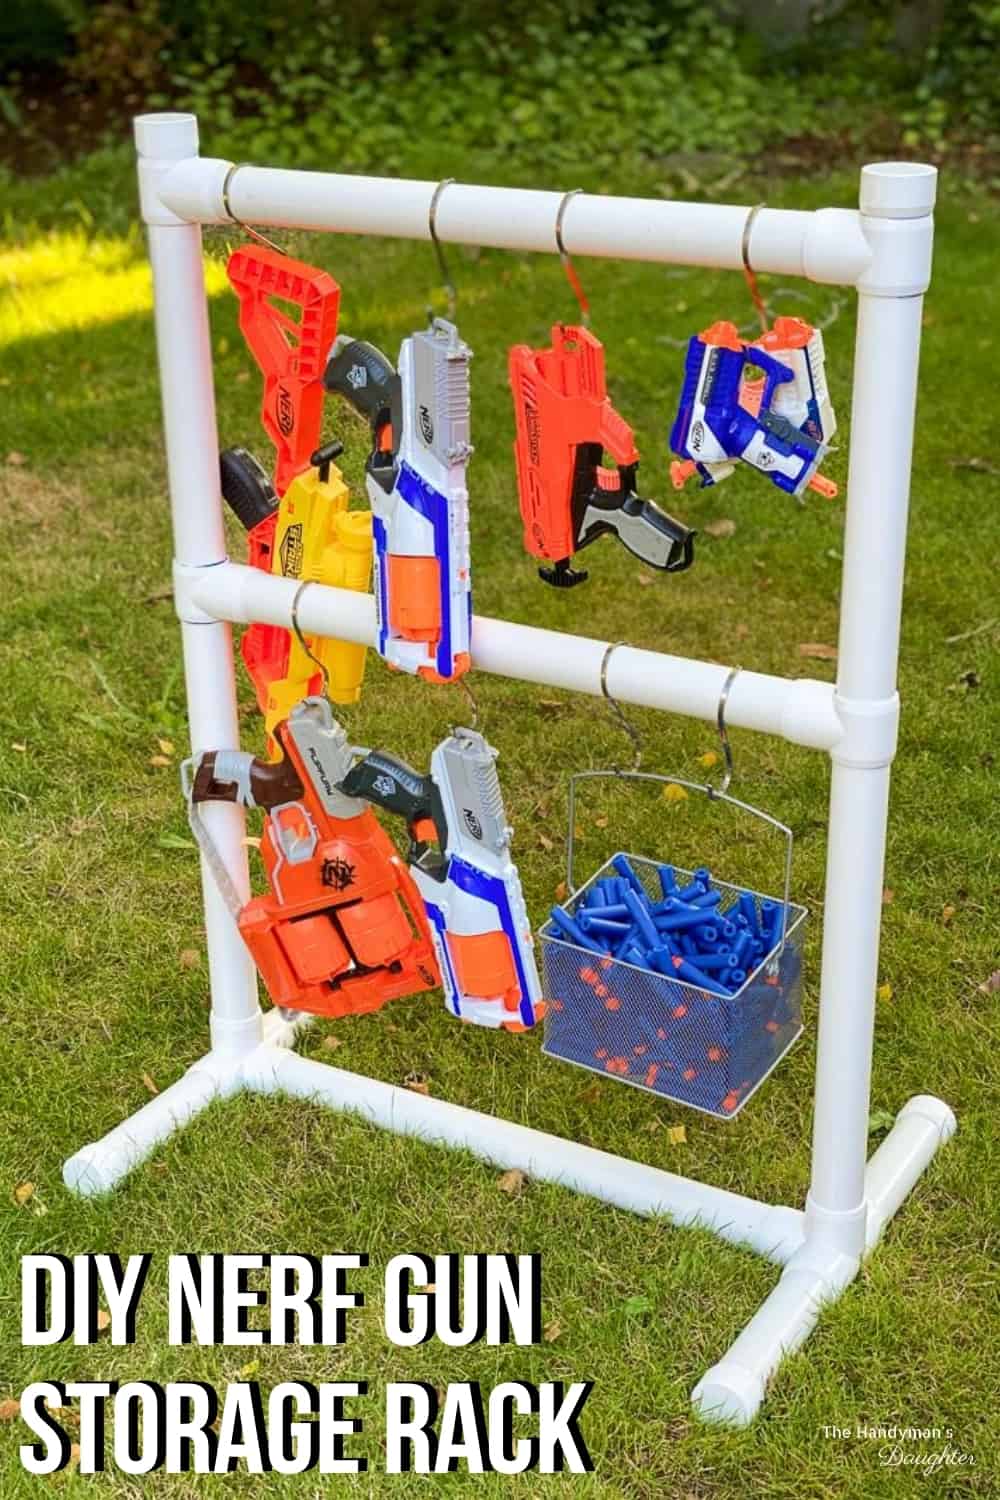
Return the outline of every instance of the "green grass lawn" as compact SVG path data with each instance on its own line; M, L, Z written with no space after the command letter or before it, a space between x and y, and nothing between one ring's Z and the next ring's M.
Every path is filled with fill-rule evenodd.
M78 1200L61 1185L61 1162L172 1082L207 1046L207 992L198 882L176 778L186 739L178 635L168 597L170 546L148 274L140 232L120 229L123 208L88 210L91 168L56 185L22 184L12 196L0 259L0 487L3 528L0 949L4 974L0 1178L0 1401L34 1379L237 1379L248 1351L166 1347L166 1255L181 1251L368 1251L367 1306L344 1350L264 1350L252 1359L261 1382L368 1378L373 1389L364 1444L374 1471L356 1481L82 1477L29 1481L18 1464L19 1422L0 1423L0 1495L418 1494L428 1482L380 1476L379 1391L386 1380L594 1380L583 1425L597 1469L590 1479L524 1477L522 1494L872 1500L940 1493L996 1495L997 1479L997 998L979 988L996 965L996 740L1000 467L994 451L997 202L942 187L934 282L927 303L900 678L903 713L889 836L873 1091L873 1141L911 1093L936 1092L957 1110L960 1132L923 1179L861 1276L777 1376L760 1419L742 1434L704 1428L691 1419L687 1394L773 1286L777 1272L755 1256L534 1183L512 1198L489 1167L299 1103L243 1097L215 1106L104 1199ZM568 595L544 588L520 546L505 350L576 314L556 258L454 252L461 332L473 348L474 456L470 470L478 612L796 676L833 676L833 663L802 659L800 642L835 643L843 503L811 499L803 509L749 473L675 502L692 524L732 518L734 535L703 540L692 572L657 579L608 541L589 553L590 583ZM436 995L396 1003L375 1016L315 1026L301 1046L344 1067L394 1082L424 1072L432 1093L771 1201L802 1205L807 1184L826 829L827 764L815 753L737 731L735 793L791 823L797 840L793 896L810 908L803 1040L736 1122L721 1123L543 1058L540 1040L454 1026ZM614 401L637 430L646 492L668 503L666 432L680 383L679 340L718 317L753 318L742 279L731 274L583 262ZM485 731L496 747L529 908L539 922L563 878L567 779L574 770L616 764L629 749L602 703L486 676L474 679ZM532 1349L392 1349L380 1332L380 1269L394 1252L541 1251L546 1341ZM20 1349L18 1256L39 1250L155 1253L135 1347ZM592 869L617 847L713 867L721 877L775 889L781 849L716 806L596 793L580 812L580 869ZM403 243L294 237L288 247L331 270L343 286L341 327L391 350L422 320L437 279L430 249ZM371 656L362 704L346 716L352 736L426 765L432 746L466 710L460 693L391 675ZM222 275L226 238L208 235L221 440L267 451L257 417L259 388ZM931 1479L879 1467L878 1444L825 1438L824 1424L896 1423L947 1428L977 1464ZM845 481L854 304L828 288L770 283L775 308L823 320L842 437L827 471ZM712 726L637 711L648 767L698 778ZM767 186L768 202L800 207L856 201L853 172ZM365 435L332 412L327 431L345 436L347 476L359 487ZM513 1487L500 1478L452 1477L453 1493L498 1495ZM247 744L260 744L259 724L242 683ZM758 202L762 185L744 179L728 194Z

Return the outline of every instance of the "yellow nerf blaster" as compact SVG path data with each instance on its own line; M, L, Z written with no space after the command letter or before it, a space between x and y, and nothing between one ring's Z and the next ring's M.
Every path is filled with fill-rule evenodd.
M253 455L241 447L223 451L220 462L223 496L248 533L248 562L273 574L360 591L368 590L372 563L372 523L370 511L348 510L349 490L334 460L342 451L341 443L332 443L312 454L312 467L293 478L280 501L268 476ZM307 634L300 636L281 627L255 623L242 636L241 653L255 690L271 745L273 729L303 697L324 691L333 703L345 705L359 701L365 666L365 646Z

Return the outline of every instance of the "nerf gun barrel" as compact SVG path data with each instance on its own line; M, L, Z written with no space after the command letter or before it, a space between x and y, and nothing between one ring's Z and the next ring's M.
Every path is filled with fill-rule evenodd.
M373 444L366 466L366 484L373 515L377 641L379 653L392 667L440 683L461 677L470 666L471 584L466 462L473 451L470 442L469 351L452 323L436 318L430 328L402 340L398 369L373 345L341 335L333 345L323 378L326 390L343 396L371 425Z
M434 988L440 981L423 903L401 857L365 801L344 795L337 787L356 757L325 699L310 696L299 702L276 732L284 757L276 763L259 760L240 750L207 751L196 759L190 790L193 825L211 866L214 861L195 811L200 803L223 799L267 812L261 850L270 888L233 914L274 1004L333 1017L376 1010L391 999Z
M409 869L424 901L449 1011L459 1018L490 1027L520 1030L531 1027L543 1012L531 933L517 868L510 858L511 829L507 825L495 764L496 753L480 734L468 729L456 729L432 754L429 776L423 776L402 762L381 752L368 753L339 785L348 795L366 798L405 817L410 835Z
M245 448L226 449L221 456L222 493L247 531L249 562L277 575L360 591L367 590L371 574L372 518L368 511L348 511L349 491L334 460L343 449L335 442L312 454L313 466L291 479L280 501L262 467ZM269 737L303 697L324 690L333 703L348 704L359 701L364 672L366 647L309 634L303 636L276 626L254 623L243 634L240 651L253 683Z
M722 320L690 340L685 361L685 379L669 446L681 459L670 466L675 489L697 474L703 487L720 482L731 474L739 460L767 475L777 487L798 497L808 487L828 496L837 494L836 486L817 472L837 427L825 379L822 333L796 318L780 317L770 331L754 344L743 343L734 324ZM747 372L751 365L762 373L754 379Z
M552 347L541 351L519 344L509 352L509 378L514 401L516 427L515 454L525 550L555 566L538 569L541 579L555 586L566 587L585 581L587 573L570 569L571 556L603 535L614 535L634 554L653 567L670 572L686 569L693 561L693 532L635 493L638 454L631 429L607 398L603 346L586 328L557 324L552 330ZM615 468L601 466L605 449L611 455Z

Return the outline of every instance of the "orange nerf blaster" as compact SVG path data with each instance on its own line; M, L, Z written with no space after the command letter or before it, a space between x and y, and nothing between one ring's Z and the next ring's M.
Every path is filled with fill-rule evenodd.
M267 811L261 850L269 885L268 893L251 899L236 914L240 931L275 1005L333 1017L374 1011L390 1000L434 988L441 979L423 902L405 863L365 800L346 795L337 788L352 766L355 754L324 699L308 698L297 704L276 732L284 758L275 763L258 760L246 752L221 750L204 753L191 768L189 790L193 827L212 867L217 861L195 809L206 801L232 801Z
M555 565L538 569L540 578L556 587L571 587L589 576L570 567L571 556L603 535L613 535L648 565L670 573L688 568L693 560L694 532L636 493L635 484L639 458L631 428L611 404L606 391L603 345L586 328L557 324L552 330L552 347L538 351L521 344L509 350L509 378L514 400L516 427L515 453L525 550ZM605 450L610 454L614 467L601 465Z
M322 375L327 355L336 336L340 289L327 273L261 246L239 248L230 258L226 271L240 301L240 327L264 376L262 421L277 450L274 485L252 454L242 448L227 449L221 456L222 494L247 530L249 564L283 576L365 591L369 585L372 551L371 514L348 510L349 492L334 461L341 451L339 443L318 449L324 397ZM240 648L270 735L302 696L322 690L336 703L347 704L359 699L364 670L365 647L313 637L302 638L282 628L257 623L244 632ZM298 321L287 312L288 303L300 310Z

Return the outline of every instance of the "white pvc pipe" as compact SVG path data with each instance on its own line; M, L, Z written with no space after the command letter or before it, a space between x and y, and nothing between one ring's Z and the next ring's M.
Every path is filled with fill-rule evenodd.
M435 1144L466 1150L500 1168L518 1168L532 1178L547 1181L644 1215L666 1217L677 1225L706 1227L727 1242L752 1249L778 1263L785 1263L802 1243L802 1214L796 1210L762 1203L517 1124L350 1072L280 1049L262 1046L242 1064L246 1086L255 1091L285 1093L354 1114L377 1126Z
M801 1345L815 1326L824 1305L838 1297L858 1272L860 1257L843 1254L832 1241L812 1239L807 1213L805 1243L786 1266L777 1285L721 1359L698 1383L691 1396L697 1412L708 1420L745 1426L753 1419L764 1397L768 1381L786 1355ZM868 1205L868 1250L872 1248L938 1149L955 1131L955 1119L949 1107L931 1096L916 1096L903 1107L889 1133L867 1166L865 1189Z
M843 574L837 695L857 718L879 714L895 694L922 297L897 291L912 284L914 269L929 268L935 169L897 173L892 163L862 173L862 200L876 205L886 221L874 231L884 251L872 286L859 290ZM864 1184L891 750L871 757L834 750L831 782L810 1204L816 1210L817 1232L839 1239L844 1252L860 1253L864 1246ZM915 198L922 193L923 216L914 216ZM925 254L914 258L912 246L922 244Z
M595 696L601 696L601 666L608 648L607 642L475 615L472 626L472 662L475 669ZM782 735L793 742L821 749L832 749L844 732L834 708L832 685L811 679L786 679L743 670L732 681L725 711L727 725ZM608 660L607 689L618 701L656 708L715 722L720 698L730 667L619 645ZM178 578L179 592L195 607L215 617L244 623L255 620L289 627L298 580L281 578L241 564L227 563ZM307 632L368 645L376 641L373 597L314 583L301 596L298 611L300 626Z
M892 1128L867 1164L865 1175L865 1196L867 1207L866 1249L870 1251L878 1242L887 1224L899 1209L940 1146L953 1136L957 1127L954 1114L943 1101L927 1094L910 1098L900 1111Z
M831 209L809 212L636 198L580 193L572 194L452 183L438 193L434 224L440 241L521 251L557 252L556 225L562 204L562 240L570 254L739 270L744 266L744 235L756 271L805 276L820 282L854 285L872 259L857 212ZM174 166L157 189L160 202L171 212L190 222L224 223L233 219L257 225L430 240L430 208L438 185L434 182L264 168L193 157Z
M218 1067L210 1056L195 1064L173 1084L154 1097L138 1111L98 1140L85 1145L64 1163L63 1178L68 1189L89 1197L110 1190L136 1165L217 1098L227 1095L240 1085L235 1065Z
M225 556L211 354L200 229L188 224L148 224L148 231L175 554L180 566L211 571ZM260 1042L261 1021L254 964L205 860L201 863L208 967L212 1001L211 1023L213 1046L234 1056ZM182 613L181 625L191 749L196 752L240 743L230 625ZM207 826L239 892L246 898L250 892L243 811L233 805L216 804L206 810ZM140 150L155 142L155 150L197 150L197 132L193 117L186 130L136 128Z

